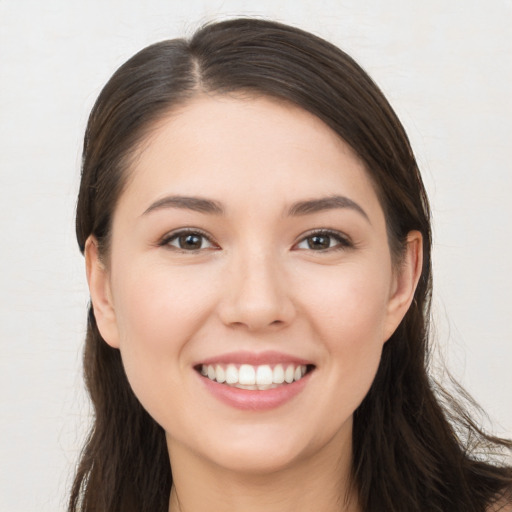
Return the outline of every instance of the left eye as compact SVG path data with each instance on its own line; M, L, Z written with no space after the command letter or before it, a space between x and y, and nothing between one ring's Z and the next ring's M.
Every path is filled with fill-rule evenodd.
M212 242L207 237L201 233L195 232L180 232L182 233L177 233L171 236L164 241L165 245L185 251L197 251L202 249L213 248L214 246Z
M330 249L336 248L349 247L350 245L349 241L339 234L327 232L320 232L311 234L300 241L296 246L297 249L304 249L318 251L324 251Z

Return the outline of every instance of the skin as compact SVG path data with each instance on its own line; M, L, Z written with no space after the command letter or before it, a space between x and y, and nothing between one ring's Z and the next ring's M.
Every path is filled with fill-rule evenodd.
M100 331L107 344L120 349L130 385L145 408L166 431L174 481L170 511L335 511L346 501L346 510L360 510L346 483L350 472L352 416L373 382L383 346L405 314L411 302L420 272L421 234L410 232L402 264L396 265L391 259L383 211L364 166L348 146L318 118L296 107L269 99L199 96L158 123L151 132L130 169L130 177L114 213L110 253L100 259L93 236L86 246L87 271L94 311ZM239 350L255 353L271 350L310 361L315 366L302 392L284 404L268 411L240 410L219 401L206 388L194 366L208 358ZM157 202L171 195L216 200L224 213L209 213ZM338 195L359 206L332 207L308 213L290 214L291 204ZM187 227L206 235L199 249L180 249L175 232ZM336 235L320 235L327 248L310 247L312 229L335 231Z

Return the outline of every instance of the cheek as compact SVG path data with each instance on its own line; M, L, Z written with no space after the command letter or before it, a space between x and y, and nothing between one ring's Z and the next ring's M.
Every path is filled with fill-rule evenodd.
M326 389L337 390L331 396L325 395L324 406L337 411L340 416L345 417L352 413L359 405L368 391L374 379L380 360L385 337L385 330L389 292L389 276L380 272L373 272L367 267L358 268L353 267L344 272L334 272L323 279L316 279L313 286L309 286L308 313L308 320L314 331L313 335L324 350L323 364L329 379ZM333 421L340 418L333 414Z
M201 325L205 314L210 308L210 298L205 288L191 275L161 266L138 264L132 261L129 272L118 272L119 280L113 275L113 292L116 316L120 339L120 350L124 367L129 383L140 402L153 418L160 424L169 424L169 411L184 410L193 397L187 395L188 389L183 383L189 377L190 349L190 341Z
M143 405L156 419L159 415L157 404L167 402L166 394L161 390L166 390L172 396L182 396L178 391L189 362L190 341L201 325L205 315L210 309L211 300L206 290L200 286L200 276L197 280L191 275L158 265L135 264L132 260L129 272L119 272L119 280L113 275L113 293L117 324L119 332L120 350L126 374L135 393Z
M130 271L122 274L122 280L114 281L115 310L120 334L121 345L139 346L141 350L169 351L170 347L178 348L181 342L186 340L198 323L209 306L211 299L202 277L174 269L156 265L152 266L132 265Z
M331 268L322 273L318 272L305 281L307 284L301 292L304 309L308 311L309 320L323 336L334 352L356 343L360 349L364 350L364 346L383 342L389 296L391 272L387 273L382 272L382 265L348 265L342 268Z

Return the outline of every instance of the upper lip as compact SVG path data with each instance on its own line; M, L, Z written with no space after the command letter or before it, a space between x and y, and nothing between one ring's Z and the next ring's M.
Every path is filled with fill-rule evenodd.
M313 365L312 361L292 355L275 351L254 352L244 351L239 351L235 352L230 352L217 355L197 362L195 366L204 365L227 364L247 364L255 366L262 365L290 364L303 365Z

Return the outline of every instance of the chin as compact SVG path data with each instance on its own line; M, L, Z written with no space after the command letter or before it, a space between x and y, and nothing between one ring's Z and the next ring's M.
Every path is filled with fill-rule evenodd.
M306 428L292 432L289 425L269 425L262 424L233 428L226 428L220 433L203 438L199 448L198 444L194 443L199 450L195 452L203 460L208 460L219 468L241 475L264 476L272 473L285 472L304 465L305 461L321 457L326 449L331 454L338 449L341 454L343 449L344 439L347 432L350 438L350 430L341 430L318 432L318 428L313 430Z
M263 476L272 473L283 472L293 467L297 464L306 456L303 451L291 447L275 446L275 445L263 447L258 444L250 444L246 441L231 447L221 453L214 454L216 465L235 473L255 476L259 475Z

